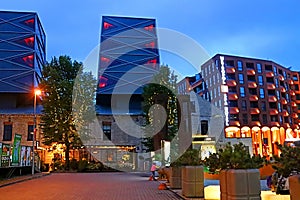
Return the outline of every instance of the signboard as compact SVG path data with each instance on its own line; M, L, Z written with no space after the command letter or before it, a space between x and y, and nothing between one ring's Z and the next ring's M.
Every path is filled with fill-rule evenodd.
M22 135L16 134L15 134L13 146L12 155L12 166L19 166L20 159L21 143L21 139Z
M0 159L1 161L2 152L2 143L0 143ZM1 166L1 162L0 163L0 168Z
M30 166L31 164L31 158L30 160L31 154L31 147L27 146L26 149L26 166Z
M1 167L9 167L10 159L10 145L8 144L2 144L2 148L1 159Z
M20 166L26 166L26 146L21 146L21 153Z

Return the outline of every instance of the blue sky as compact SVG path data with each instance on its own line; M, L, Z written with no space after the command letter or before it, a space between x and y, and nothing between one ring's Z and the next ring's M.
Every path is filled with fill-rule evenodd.
M271 60L281 65L300 71L300 60L298 54L300 47L300 3L296 0L285 1L267 0L262 1L254 0L250 1L234 0L190 0L186 1L170 0L113 0L109 1L105 0L68 1L64 0L13 0L9 1L1 1L1 10L26 11L33 11L38 13L47 36L47 58L48 62L53 56L67 55L78 61L84 61L95 46L99 45L101 16L108 15L156 18L158 27L172 29L190 37L199 43L206 51L210 57L218 53L230 54ZM177 69L184 75L193 75L197 71L189 70L185 67L186 61L168 54L161 54L161 61Z

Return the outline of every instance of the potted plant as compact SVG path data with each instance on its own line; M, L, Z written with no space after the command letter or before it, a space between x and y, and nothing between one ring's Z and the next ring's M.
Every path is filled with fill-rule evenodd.
M171 166L170 185L171 188L182 188L182 194L187 197L203 197L204 195L204 178L202 162L200 158L199 150L193 149L188 149L177 159L173 162L172 162L170 166Z
M260 175L259 168L263 166L264 159L259 156L251 156L246 146L242 143L234 144L233 146L229 143L227 143L224 148L220 148L216 153L212 154L204 160L204 165L208 167L209 171L212 173L220 173L220 180L221 200L232 199L251 197L253 199L260 199L261 188L260 187Z
M280 156L274 156L275 163L272 163L272 167L276 170L276 173L272 180L272 184L274 184L276 193L279 194L290 194L292 200L295 199L300 196L300 190L299 192L300 184L300 148L298 147L289 146L285 145L279 145L278 143L278 148L281 152Z

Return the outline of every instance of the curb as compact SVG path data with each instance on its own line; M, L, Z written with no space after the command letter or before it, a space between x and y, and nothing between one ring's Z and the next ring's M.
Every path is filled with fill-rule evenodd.
M38 175L32 176L22 177L18 177L16 178L16 180L6 180L7 182L6 184L5 182L1 184L0 182L0 188L3 187L11 185L22 182L29 180L40 178L51 174L49 173L43 173ZM19 178L21 179L17 179L18 178Z

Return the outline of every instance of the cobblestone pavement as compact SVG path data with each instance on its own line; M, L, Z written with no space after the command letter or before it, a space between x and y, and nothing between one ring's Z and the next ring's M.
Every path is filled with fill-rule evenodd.
M156 200L183 199L179 196L170 190L159 190L158 187L160 183L159 181L149 181L147 176L141 176L141 174L117 172L119 173L56 173L40 178L21 182L3 187L0 188L0 199L12 199L16 200L20 199L25 200L29 199L33 200L37 199L42 200L84 200L132 200Z

